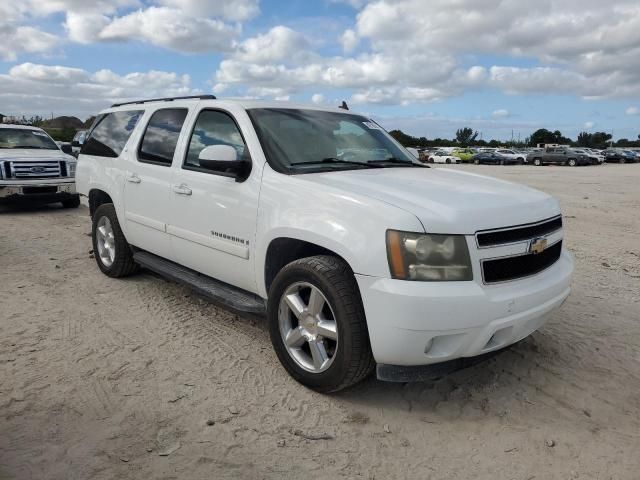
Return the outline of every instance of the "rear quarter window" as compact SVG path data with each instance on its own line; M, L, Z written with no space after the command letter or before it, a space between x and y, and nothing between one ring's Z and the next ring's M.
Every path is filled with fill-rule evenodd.
M89 136L82 147L81 154L105 157L115 158L120 155L142 115L143 110L133 110L129 111L121 111L108 113L97 119L96 124L91 131Z

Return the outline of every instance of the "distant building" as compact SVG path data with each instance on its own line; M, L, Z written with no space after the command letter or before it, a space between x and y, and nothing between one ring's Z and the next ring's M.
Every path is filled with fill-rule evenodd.
M5 116L2 114L0 114L0 123L3 123L4 121Z

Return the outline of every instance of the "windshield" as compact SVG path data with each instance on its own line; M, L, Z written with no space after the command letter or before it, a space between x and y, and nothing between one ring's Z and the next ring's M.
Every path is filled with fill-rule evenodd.
M43 131L38 130L11 128L0 128L0 149L38 149L57 150L58 148L54 141Z
M380 127L376 123L365 117L351 114L311 110L285 109L249 109L248 113L256 129L268 161L277 171L289 173L308 173L323 170L358 168L380 168L386 166L416 166L413 157L408 154Z

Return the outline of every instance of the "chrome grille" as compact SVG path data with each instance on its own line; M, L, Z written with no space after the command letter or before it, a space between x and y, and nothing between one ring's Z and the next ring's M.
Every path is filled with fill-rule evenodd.
M540 236L544 236L562 229L563 224L561 215L550 219L535 223L493 230L477 232L476 239L478 247L484 248L525 241Z
M549 268L561 258L562 251L563 229L562 216L557 216L536 222L495 229L478 231L475 235L477 254L479 260L483 283L487 285L517 280L535 275ZM543 241L545 245L542 250L532 248L541 246L539 241Z
M61 161L49 161L29 162L13 161L9 163L10 167L10 174L11 178L27 178L31 179L44 178L55 178L63 176L62 175Z

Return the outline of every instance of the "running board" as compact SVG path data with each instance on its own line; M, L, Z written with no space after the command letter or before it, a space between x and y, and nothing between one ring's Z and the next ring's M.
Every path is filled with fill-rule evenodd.
M262 315L266 314L265 300L256 295L212 278L148 252L142 251L136 251L133 256L135 262L143 267L156 273L174 282L186 285L197 293L217 304L241 312Z

